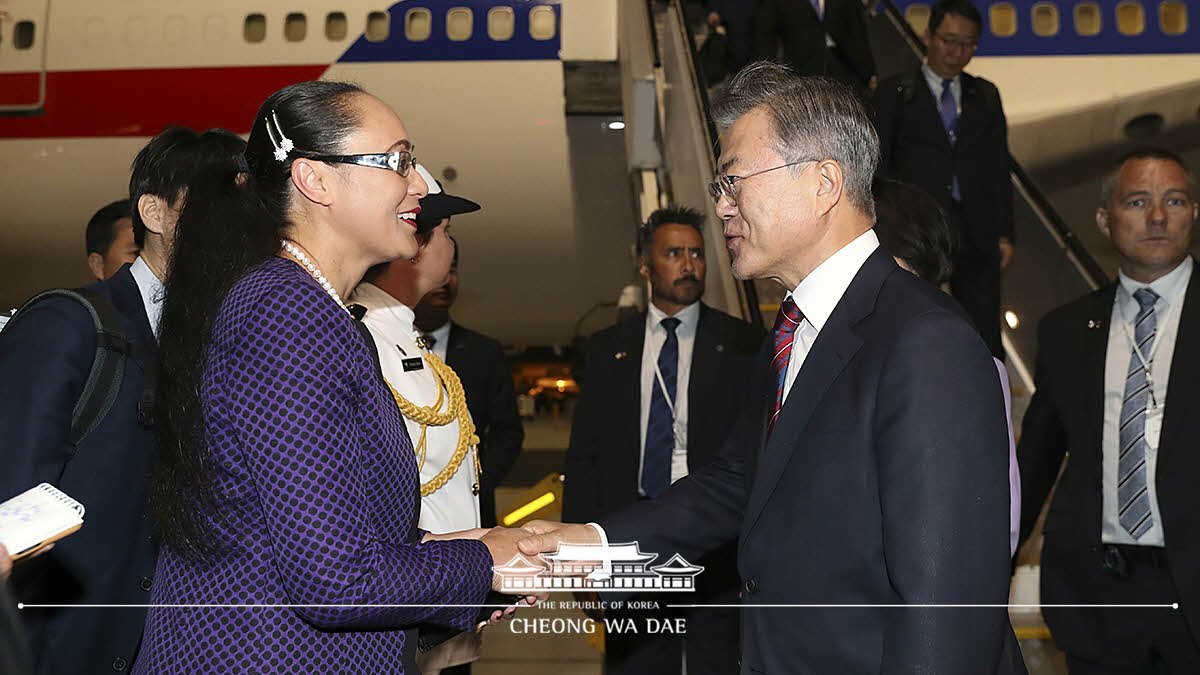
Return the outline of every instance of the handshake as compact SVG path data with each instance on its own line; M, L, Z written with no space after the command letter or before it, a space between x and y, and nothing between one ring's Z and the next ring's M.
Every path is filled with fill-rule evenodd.
M537 556L542 553L550 553L558 550L560 544L586 544L597 545L602 543L598 530L587 524L574 524L536 520L515 528L496 527L491 529L481 528L441 534L427 534L422 541L465 539L475 539L481 541L487 546L492 558L494 567L502 566L520 554L534 564L545 565ZM520 604L533 605L548 598L548 590L536 590L525 596ZM495 623L513 614L517 606L512 606L502 612L498 610L492 614L490 623ZM493 590L501 591L502 582L500 575L493 573Z

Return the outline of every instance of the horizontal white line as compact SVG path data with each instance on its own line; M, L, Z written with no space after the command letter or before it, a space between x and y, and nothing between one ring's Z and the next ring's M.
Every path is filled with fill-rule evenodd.
M833 609L856 608L1146 608L1179 609L1178 603L1164 604L973 604L917 604L912 604L689 604L670 604L666 607L677 608L740 608L744 609L761 608L826 608Z
M260 609L305 608L343 609L348 608L490 608L503 609L513 606L501 604L489 605L465 604L52 604L18 603L17 609L66 608L237 608Z

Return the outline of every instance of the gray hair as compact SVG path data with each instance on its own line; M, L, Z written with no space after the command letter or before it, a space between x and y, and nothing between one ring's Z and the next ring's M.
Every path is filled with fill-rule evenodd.
M874 220L875 210L871 187L880 159L880 142L868 112L858 96L849 86L831 78L798 76L786 65L760 60L747 66L733 76L715 104L713 115L718 126L723 132L748 112L761 108L767 112L774 136L774 150L789 163L811 157L836 160L841 166L846 178L846 190L849 201Z
M1176 163L1186 174L1188 182L1188 186L1193 192L1192 196L1193 200L1200 198L1195 192L1197 183L1195 175L1191 171L1182 156L1164 149L1151 147L1136 149L1121 156L1113 165L1102 181L1100 199L1100 206L1109 207L1121 171L1126 164L1131 161L1151 159Z

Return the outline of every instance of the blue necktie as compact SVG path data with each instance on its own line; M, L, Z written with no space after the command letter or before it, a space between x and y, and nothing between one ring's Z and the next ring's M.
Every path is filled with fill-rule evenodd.
M1120 417L1119 437L1118 486L1119 524L1137 541L1154 525L1147 482L1145 427L1147 404L1150 397L1150 386L1138 350L1152 363L1152 351L1156 333L1156 320L1154 305L1159 296L1149 288L1143 288L1133 293L1141 308L1135 320L1134 339L1137 344L1137 350L1131 350Z
M648 497L657 497L671 485L671 461L675 445L674 418L663 391L664 386L673 406L676 399L678 360L678 338L676 332L680 319L669 317L662 320L661 324L666 332L666 338L659 353L658 369L662 377L661 386L656 375L653 382L646 436L641 481L642 492Z
M939 111L942 122L950 141L951 145L955 145L957 138L958 108L951 88L952 80L948 79L942 79L942 90L939 100ZM954 176L952 184L952 197L957 201L961 199L957 176Z
M823 18L821 8L820 0L810 0L810 3L819 18Z

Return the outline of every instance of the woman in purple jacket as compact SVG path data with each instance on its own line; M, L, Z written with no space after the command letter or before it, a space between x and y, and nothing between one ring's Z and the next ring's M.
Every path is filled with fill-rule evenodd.
M492 565L513 556L516 531L494 530L478 539L433 540L417 529L420 502L417 468L410 439L377 365L373 342L341 302L371 264L415 255L415 215L428 187L413 168L412 145L404 125L387 105L350 84L307 81L271 94L255 118L243 163L211 171L189 186L169 277L163 318L152 505L162 543L143 643L135 673L413 673L418 628L470 630L493 580Z

